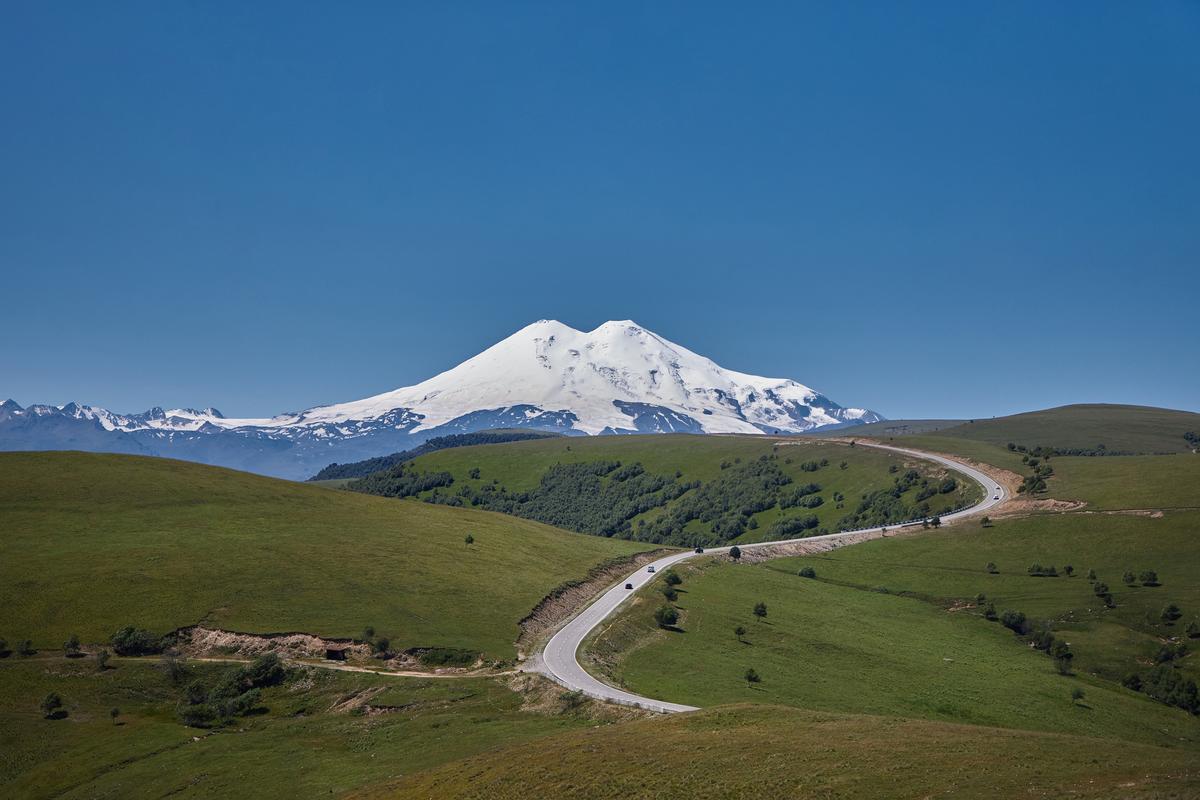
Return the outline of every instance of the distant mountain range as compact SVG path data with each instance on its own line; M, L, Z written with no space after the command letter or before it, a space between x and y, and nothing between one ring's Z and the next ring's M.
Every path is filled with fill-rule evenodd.
M414 447L435 436L499 428L522 428L578 435L684 432L691 433L799 433L821 428L876 422L884 418L870 410L842 407L812 389L789 379L767 378L730 371L629 321L610 321L587 333L553 320L541 320L526 327L453 368L419 384L353 402L318 407L265 419L229 419L213 408L152 409L144 413L125 415L78 403L22 407L10 399L0 405L0 450L80 450L161 455L296 479L308 477L330 463L362 460Z

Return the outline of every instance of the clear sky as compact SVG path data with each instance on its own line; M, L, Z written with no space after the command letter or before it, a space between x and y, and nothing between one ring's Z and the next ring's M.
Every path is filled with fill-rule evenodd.
M732 369L800 380L845 405L867 406L892 417L986 416L1085 400L1200 408L1200 3L597 3L479 4L159 2L5 3L0 51L0 400L107 405L115 410L214 405L230 415L257 416L358 397L421 381L540 317L588 329L607 319L631 319Z

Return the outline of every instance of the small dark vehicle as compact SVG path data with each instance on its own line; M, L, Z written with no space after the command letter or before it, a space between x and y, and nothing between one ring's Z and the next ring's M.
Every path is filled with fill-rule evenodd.
M626 590L630 590L634 588L633 587L632 583L626 583L625 588Z

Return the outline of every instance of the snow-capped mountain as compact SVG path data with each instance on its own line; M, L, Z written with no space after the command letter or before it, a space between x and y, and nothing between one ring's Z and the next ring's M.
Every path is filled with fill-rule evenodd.
M543 319L524 328L463 363L421 383L357 401L313 408L266 419L228 419L215 409L152 409L141 414L123 415L73 402L61 407L36 405L23 409L11 400L0 405L0 449L80 449L164 455L296 478L307 476L330 462L356 460L405 449L437 435L495 428L531 428L580 435L673 432L704 433L797 433L824 427L882 420L874 411L842 407L810 388L789 379L765 378L729 370L630 321L609 321L587 333L556 321Z

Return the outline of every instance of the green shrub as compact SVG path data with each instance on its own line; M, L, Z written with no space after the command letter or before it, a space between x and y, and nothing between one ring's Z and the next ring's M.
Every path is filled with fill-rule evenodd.
M55 692L51 692L44 697L40 704L40 709L44 719L54 719L63 715L62 711L64 703L60 695Z
M669 628L676 625L678 621L678 612L672 606L662 606L655 611L654 618L657 625L661 628Z
M149 631L131 626L127 626L114 633L110 638L110 643L113 649L118 655L127 656L137 656L161 653L163 649L162 638Z
M1026 616L1023 612L1012 610L1004 610L1000 616L1000 621L1003 626L1018 634L1023 634L1027 632L1028 628Z
M464 668L473 665L478 659L478 652L453 648L444 648L436 647L423 649L417 652L419 662L426 666L455 667Z

